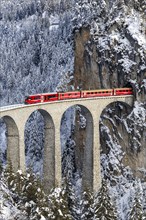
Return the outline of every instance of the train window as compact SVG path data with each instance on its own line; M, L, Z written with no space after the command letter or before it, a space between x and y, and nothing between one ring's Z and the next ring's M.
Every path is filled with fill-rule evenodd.
M31 100L33 98L29 97L26 97L26 100Z
M35 95L34 100L36 100L40 99L40 96L36 96Z
M48 99L53 98L57 97L55 96L57 95L50 95L49 94Z

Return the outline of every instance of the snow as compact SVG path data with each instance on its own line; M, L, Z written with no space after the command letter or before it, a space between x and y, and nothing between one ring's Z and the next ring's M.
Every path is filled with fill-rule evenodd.
M138 13L134 12L133 15L134 16L130 16L125 19L126 23L128 26L128 28L127 28L131 34L133 38L137 40L138 44L142 46L146 51L146 38L142 33L141 29L139 28L141 28L141 24L143 23L142 19ZM143 26L143 30L145 30L145 27ZM144 25L146 24L142 24Z
M146 90L146 79L143 79L141 86L141 88L145 88Z
M41 215L41 219L39 220L46 220L46 218L45 217Z
M6 219L10 219L11 213L10 212L10 208L9 207L1 206L2 213L2 217Z
M99 37L98 42L99 40L99 46L102 48L100 49L102 52L102 49L106 50L105 49L107 50L110 49L108 45L108 41L106 37L105 38L103 37L104 38Z
M131 67L135 66L136 64L137 63L131 60L128 59L130 58L126 55L123 55L123 57L121 60L120 58L118 62L121 64L122 68L123 66L124 71L128 72L127 73L131 71Z
M58 211L61 217L62 215L63 217L62 211L59 209Z
M57 14L55 15L51 15L49 19L50 24L49 29L50 31L55 30L59 28L59 20L60 20L58 15ZM43 14L43 16L44 16L44 15Z
M139 124L140 127L146 126L146 112L144 106L143 108L143 104L138 102L139 101L135 101L133 110L129 116L127 117L130 118L131 116L134 117L135 123Z
M15 207L14 202L6 185L0 180L0 219L5 220L13 220L13 216L16 216L20 214L21 212Z

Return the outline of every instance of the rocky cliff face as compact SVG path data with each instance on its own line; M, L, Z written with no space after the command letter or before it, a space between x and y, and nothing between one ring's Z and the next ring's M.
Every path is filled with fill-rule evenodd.
M145 138L146 134L146 59L145 55L146 46L144 16L144 2L142 1L139 3L135 2L119 1L112 2L105 1L105 4L100 7L101 11L94 18L90 24L84 24L84 26L75 30L75 59L74 78L72 82L74 85L75 89L103 89L125 87L132 87L134 94L134 101L136 101L133 110L129 106L125 106L121 103L108 106L101 116L101 151L103 154L110 155L113 146L118 146L121 150L116 155L116 148L114 151L115 157L120 157L118 162L122 162L124 166L129 166L135 175L145 178L146 160L146 148L145 146L146 140ZM114 168L117 166L109 161L109 165L108 169L114 174L120 175L123 171L123 167Z
M98 28L94 34L91 33L94 32L95 20L93 26L83 27L75 31L75 63L74 82L75 88L80 87L83 89L118 88L116 87L133 86L135 94L135 98L143 102L145 101L145 81L146 75L145 50L144 27L142 31L142 27L143 23L139 24L137 16L134 18L139 26L135 27L139 30L139 39L141 36L141 41L137 42L139 40L134 38L134 34L129 31L130 27L132 30L132 23L127 23L134 19L133 15L126 24L126 17L122 24L119 24L113 25L112 30L107 23L107 32L105 35L105 30L99 32L99 27L104 24L96 23L97 28ZM137 24L133 24L133 27Z

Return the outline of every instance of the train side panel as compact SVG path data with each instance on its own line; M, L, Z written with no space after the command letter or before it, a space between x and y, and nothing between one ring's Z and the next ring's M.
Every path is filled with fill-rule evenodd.
M113 94L113 89L109 89L105 90L92 90L82 91L81 93L81 97L85 98L94 97L99 97L108 96L112 96Z
M43 100L43 102L48 102L57 101L58 99L58 93L50 93L46 94L42 94Z
M59 100L72 99L76 99L81 97L81 93L78 91L75 91L71 92L59 93L59 99L58 97Z
M45 102L49 102L58 100L58 94L56 93L51 93L47 94L42 94L32 95L28 96L25 100L25 104L35 104Z
M40 94L38 95L32 95L25 98L25 104L32 104L41 103L42 102L42 98Z
M121 95L132 95L133 93L132 88L118 88L114 89L114 95L118 96Z

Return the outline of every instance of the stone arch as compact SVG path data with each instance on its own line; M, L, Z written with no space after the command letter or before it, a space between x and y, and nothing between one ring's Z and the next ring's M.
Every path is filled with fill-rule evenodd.
M124 110L124 114L129 114L131 112L132 108L128 103L121 101L113 101L109 103L105 106L100 115L100 119L102 115L106 110L108 113L110 106L113 106L115 110L115 113L119 112L121 117L122 110L123 112ZM111 112L111 117L113 114L113 112Z
M129 140L129 133L128 135L126 124L124 123L127 116L131 112L132 108L130 105L125 102L121 101L113 101L107 105L102 111L100 115L100 124L99 128L100 138L101 154L109 155L113 155L113 162L114 161L118 161L118 160L122 161L120 163L124 162L121 156L123 150L126 150L127 146L126 144ZM110 165L110 161L109 159L109 164L110 170L108 173L112 178L112 175L120 175L119 171L120 172L123 172L121 168L121 170L116 170L116 165L114 168L114 163ZM105 176L108 169L108 165L104 170L104 171ZM125 134L122 138L121 134ZM103 165L102 162L101 160L101 164ZM112 146L110 149L110 145ZM103 168L102 165L101 168ZM102 129L102 134L101 132ZM114 150L115 147L115 152ZM113 150L113 154L112 153ZM115 160L114 159L115 156Z
M12 166L13 171L15 172L20 168L19 153L20 155L19 149L20 151L19 144L19 133L18 128L16 123L12 117L6 115L2 118L4 122L6 125L6 131L7 147L7 163L10 162Z
M64 127L63 123L63 119L66 113L68 115L65 117L69 117L68 111L71 109L72 112L74 108L74 116L71 116L75 122L73 126L70 131L71 133L67 140L66 145L67 148L68 146L67 152L70 150L70 147L74 147L74 172L75 172L79 171L80 175L82 172L82 188L85 189L90 188L88 189L93 190L93 136L94 138L93 131L93 119L92 114L88 108L83 105L72 105L64 112L62 116L60 130ZM63 156L64 156L64 152L62 151ZM62 160L63 162L63 157Z
M41 109L36 110L40 113L43 118L44 124L44 140L43 157L43 176L42 176L44 188L46 192L49 192L51 188L53 188L55 184L55 128L53 120L51 116L47 111L42 109ZM35 111L31 113L29 117L35 112L37 111Z

